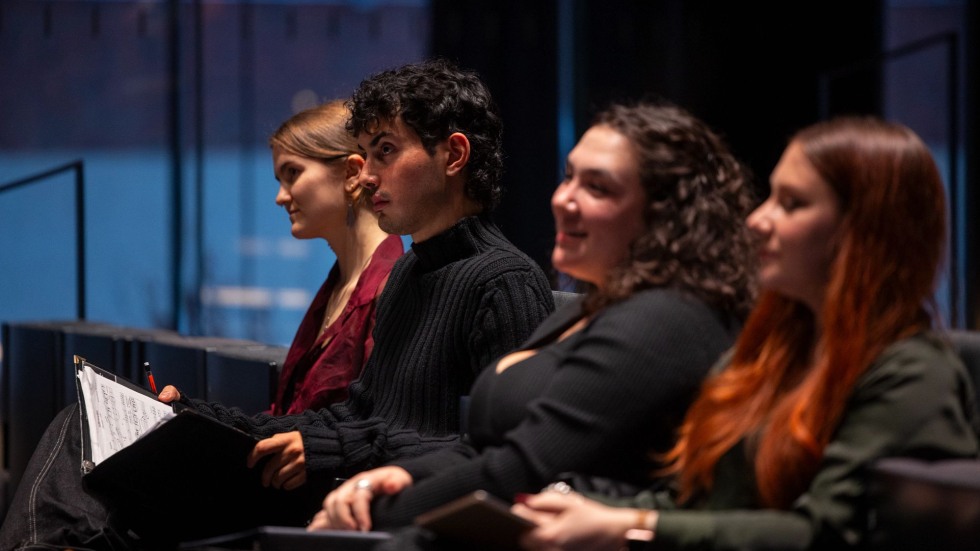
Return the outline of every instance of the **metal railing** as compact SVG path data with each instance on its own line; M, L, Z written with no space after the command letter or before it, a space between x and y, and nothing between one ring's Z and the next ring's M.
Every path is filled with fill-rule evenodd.
M86 296L85 241L84 164L82 160L77 160L54 168L4 184L0 184L0 194L39 182L68 171L74 173L75 204L76 222L76 263L77 271L76 280L77 302L77 318L83 321L86 317Z

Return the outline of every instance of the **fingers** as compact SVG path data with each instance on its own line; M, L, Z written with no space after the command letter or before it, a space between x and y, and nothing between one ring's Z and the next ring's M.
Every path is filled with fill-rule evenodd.
M254 468L259 461L264 457L278 451L281 447L273 438L269 438L260 441L254 446L247 459L247 466L250 468Z
M549 491L529 496L524 500L528 508L541 512L546 512L552 514L557 514L562 512L573 504L582 500L580 494L564 494Z
M323 508L320 513L326 518L327 525L335 529L346 530L355 530L357 525L352 515L350 508L346 506L341 497L342 493L341 491L342 487L339 487L326 497L323 504Z
M276 456L272 456L263 466L261 476L261 482L264 487L274 487L273 482L277 480L277 475L282 467L276 459Z
M351 498L351 502L350 506L358 528L364 531L369 531L371 528L370 503L374 496L370 480L360 480L355 483L355 489Z
M388 495L395 494L400 492L413 483L413 477L406 471L399 467L389 467L384 470L385 476L377 486L376 490Z
M258 442L249 455L247 463L251 469L262 459L269 456L262 470L261 481L264 486L287 490L295 489L306 482L305 454L303 449L302 438L298 431L278 434Z
M306 476L305 467L292 462L287 462L283 463L276 460L281 456L274 456L266 465L263 470L262 479L264 486L285 490L292 490L302 485L306 480Z
M261 478L263 486L279 489L289 490L294 489L305 483L306 479L306 475L305 464L293 460L285 456L281 453L275 453L268 461L263 468Z
M541 513L522 504L518 503L512 505L510 511L516 515L538 524L548 519L553 517L553 515L546 513Z
M316 513L309 524L306 529L308 531L332 529L326 512L324 509Z
M160 393L158 396L158 400L162 402L168 403L179 399L180 395L179 391L172 385L167 385Z
M367 531L372 529L371 507L374 496L396 494L412 484L413 480L410 474L400 467L389 466L363 472L344 482L325 498L323 503L324 523L335 529L359 530Z
M359 478L346 481L325 498L323 511L327 516L329 524L335 529L358 530L368 531L371 527L370 510L370 504L373 494L370 481L366 478Z
M284 490L293 490L305 484L306 480L306 474L305 469L302 469L291 475L289 478L282 481L280 488Z

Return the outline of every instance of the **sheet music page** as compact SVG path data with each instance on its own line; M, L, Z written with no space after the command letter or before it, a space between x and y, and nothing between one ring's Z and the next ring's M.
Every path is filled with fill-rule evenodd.
M143 434L150 431L163 421L174 416L172 406L140 393L98 374L86 364L78 373L88 418L93 462L97 465L102 461L130 444Z

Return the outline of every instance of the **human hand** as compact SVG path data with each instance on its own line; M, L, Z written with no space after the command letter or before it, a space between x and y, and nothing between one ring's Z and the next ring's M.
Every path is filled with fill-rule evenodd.
M252 469L264 456L271 456L263 468L261 479L263 486L286 490L293 490L306 482L305 456L302 438L299 431L278 434L258 442L252 450L247 459L247 466Z
M158 400L165 403L169 403L177 400L180 398L180 394L178 390L172 385L168 385L158 394Z
M609 507L575 494L563 494L556 492L544 492L526 498L525 502L515 504L512 508L513 513L536 522L537 526L524 534L520 541L523 548L534 551L546 551L600 550L604 549L615 550L622 548L625 542L625 534L629 529L637 527L637 519L643 516L635 509ZM651 526L656 522L656 511L648 511Z
M316 513L307 530L325 529L369 531L371 529L370 504L374 496L395 494L414 483L411 475L401 467L387 466L360 473L346 481L324 498L322 511Z

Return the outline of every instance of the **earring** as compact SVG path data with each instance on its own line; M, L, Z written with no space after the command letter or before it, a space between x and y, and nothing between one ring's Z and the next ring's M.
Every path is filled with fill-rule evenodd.
M346 224L348 228L352 228L354 225L355 217L355 213L352 199L348 197L347 204L347 209Z

